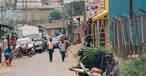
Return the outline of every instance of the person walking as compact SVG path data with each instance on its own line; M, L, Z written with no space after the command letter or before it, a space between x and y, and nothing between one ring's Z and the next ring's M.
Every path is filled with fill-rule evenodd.
M13 51L14 48L14 44L15 42L13 38L11 38L9 42L10 46Z
M66 42L65 44L63 40L59 45L60 50L62 59L62 61L64 61L66 52Z
M52 39L51 37L47 44L48 45L48 49L47 49L49 53L49 57L51 63L52 62L54 49L53 47L54 45Z
M8 43L8 42L5 36L3 38L2 36L3 42L3 50L7 47Z
M5 57L6 63L8 67L11 66L13 65L11 65L12 59L12 50L9 44L8 45L5 49Z
M1 67L2 59L2 54L1 45L0 47L0 65Z

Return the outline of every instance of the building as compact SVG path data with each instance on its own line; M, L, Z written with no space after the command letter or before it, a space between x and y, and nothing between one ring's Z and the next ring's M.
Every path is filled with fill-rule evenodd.
M135 1L137 0L128 0L123 2L122 0L105 0L105 4L104 2L105 8L104 6L105 10L104 11L92 17L91 16L92 21L91 25L92 31L92 47L105 46L109 48L111 48L115 50L115 52L121 56L124 56L130 54L135 54L143 50L144 52L144 48L146 43L145 39L146 40L145 30L146 26L146 5L146 0L142 1L144 0Z
M59 23L52 23L40 24L38 24L47 30L47 32L46 30L47 35L52 36L56 33L62 33L63 29L64 28L66 27L62 25L64 24L61 22Z

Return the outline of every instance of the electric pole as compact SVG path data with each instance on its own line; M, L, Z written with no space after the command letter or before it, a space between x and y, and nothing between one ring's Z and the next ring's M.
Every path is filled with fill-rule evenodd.
M132 35L133 33L132 22L133 22L132 18L133 16L132 11L133 13L133 0L130 0L130 7L129 5L130 9L129 7L130 13L130 18L129 16L130 21L129 19L129 24L130 28L129 26L130 34L130 45L132 46L131 49L132 47L131 54L133 50L133 54L135 54L135 53L133 41Z
M27 0L25 0L25 22L27 22Z

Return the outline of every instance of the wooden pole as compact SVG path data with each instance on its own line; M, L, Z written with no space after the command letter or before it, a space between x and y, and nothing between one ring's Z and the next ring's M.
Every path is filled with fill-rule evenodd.
M91 24L92 31L91 29L92 33L92 45L93 49L95 46L94 42L95 44L95 42L94 38L95 40L95 34L94 29L95 31L94 26L94 21L92 21L92 26Z
M117 31L117 43L118 55L119 55L120 48L119 50L120 47L119 42L119 23L116 19L117 24L116 22L117 29L116 27Z
M143 15L141 13L141 26L142 38L142 50L144 53L144 28L143 19Z
M124 29L123 23L119 18L120 24L121 22L121 27L123 36L124 46L125 49L123 50L127 51L127 45L126 47L127 42L126 44L126 39Z
M142 38L142 50L144 53L145 48L144 50L144 28L143 19L143 15L141 13L141 26ZM142 13L146 13L146 11L145 11L141 9L138 10L142 12Z
M132 24L133 20L132 22L133 13L132 15L133 9L133 0L130 0L130 7L129 5L130 9L129 8L130 12L129 23L130 37L130 43L132 47L133 54L135 55L135 53L133 41L132 35L133 31Z
M100 36L100 31L99 27L100 27L99 24L100 26L99 21L99 19L97 25L98 25L97 30L98 28L98 48L100 45L100 38L99 40Z
M139 44L139 35L138 30L139 32L138 27L138 25L136 15L135 18L136 22L135 20L136 24L136 42L138 43L136 43L138 47L137 46L138 50L138 53L140 53Z

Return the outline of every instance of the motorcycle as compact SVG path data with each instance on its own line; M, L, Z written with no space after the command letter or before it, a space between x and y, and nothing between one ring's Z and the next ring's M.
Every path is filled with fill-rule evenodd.
M102 76L102 70L101 70L97 68L92 68L89 72L89 69L86 69L82 63L79 63L80 67L72 67L68 69L71 71L73 71L80 76Z
M33 44L29 44L29 46L28 44L26 49L23 53L23 55L27 56L26 55L29 57L33 57L31 56L35 55L34 45Z
M15 49L13 53L13 57L14 59L19 58L23 56L22 53L26 50L27 46L25 45L19 44L21 45L17 45L15 48Z
M14 59L19 58L23 56L33 57L31 56L35 55L34 46L33 44L28 44L30 45L22 45L16 46L15 51L13 53L13 57Z

